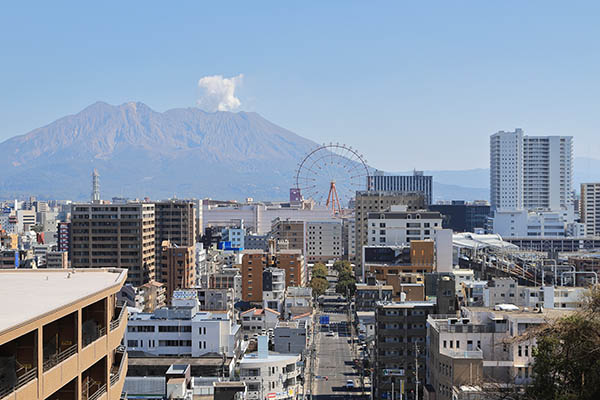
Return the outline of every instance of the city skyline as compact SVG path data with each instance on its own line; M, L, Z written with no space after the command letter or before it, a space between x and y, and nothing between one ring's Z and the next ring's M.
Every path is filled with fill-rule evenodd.
M487 137L496 131L521 128L530 135L571 135L576 138L575 157L595 157L600 147L595 139L599 119L593 109L593 94L599 86L594 74L600 62L595 47L597 5L593 3L565 6L547 2L433 6L385 4L377 7L356 3L333 3L318 6L278 7L239 4L233 13L230 7L185 4L176 9L154 6L120 5L121 13L114 13L112 5L62 7L39 5L34 11L15 4L7 8L0 29L6 58L20 61L1 65L0 86L12 96L2 96L0 141L25 133L80 110L99 99L115 105L139 100L160 111L178 107L195 107L210 81L198 86L201 79L216 76L234 80L234 87L220 87L231 101L226 107L257 112L266 118L316 142L350 142L365 153L367 159L379 158L379 168L390 171L487 168ZM415 151L398 158L396 149L402 149L407 140L415 147L426 147L437 156L426 161ZM44 68L39 68L40 56L44 61Z

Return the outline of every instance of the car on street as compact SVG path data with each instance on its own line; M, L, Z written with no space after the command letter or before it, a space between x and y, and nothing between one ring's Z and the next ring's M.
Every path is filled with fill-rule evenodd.
M333 337L335 336L335 333L332 331L328 331L326 334L326 336Z
M347 380L346 384L346 388L349 389L354 389L355 385L354 387L354 381L352 380Z

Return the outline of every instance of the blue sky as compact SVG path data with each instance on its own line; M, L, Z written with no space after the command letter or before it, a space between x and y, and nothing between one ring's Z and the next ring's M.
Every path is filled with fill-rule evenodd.
M4 4L0 17L0 141L79 111L99 99L115 105L130 101L142 101L157 111L195 106L199 95L198 80L208 75L245 76L236 91L242 110L255 111L275 123L318 142L343 142L361 150L372 166L386 170L487 168L489 135L498 130L520 127L530 134L574 135L576 156L600 158L600 42L600 2L503 1L376 2L214 2L105 2L52 2Z

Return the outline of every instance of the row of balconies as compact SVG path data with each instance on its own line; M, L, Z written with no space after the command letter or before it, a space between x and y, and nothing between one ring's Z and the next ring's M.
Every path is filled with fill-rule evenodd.
M55 393L60 398L76 398L75 393L79 374L81 373L82 381L81 389L82 399L93 400L106 399L107 389L105 371L111 349L116 349L123 337L127 321L127 311L125 305L115 309L115 318L109 324L109 329L102 327L82 332L81 350L79 350L76 338L68 332L69 328L62 326L74 322L75 312L45 326L44 332L51 336L57 329L63 336L58 335L45 343L41 369L38 368L34 349L37 345L38 331L34 331L4 345L6 350L13 349L15 353L16 366L14 383L0 389L0 400L24 400L47 397ZM113 351L110 386L120 385L111 391L111 399L119 399L124 381L127 367L127 355L121 352ZM53 347L60 349L53 352L48 343L54 343ZM39 386L39 378L43 384Z

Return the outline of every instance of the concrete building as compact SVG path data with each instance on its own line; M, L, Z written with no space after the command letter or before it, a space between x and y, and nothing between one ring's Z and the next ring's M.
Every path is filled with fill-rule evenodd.
M268 308L253 308L251 309L240 313L240 317L243 335L244 339L256 338L264 331L271 329L274 329L277 324L281 314L275 310Z
M268 340L267 336L259 336L258 341L258 351L254 353L245 354L239 365L240 369L240 380L246 384L247 390L247 399L251 400L274 399L281 400L290 399L295 399L299 391L302 371L300 366L301 354L289 354L270 352L268 349Z
M293 286L306 286L308 275L304 258L301 251L289 249L291 250L279 250L275 255L275 265L285 271L286 287Z
M376 398L391 398L392 394L396 398L410 399L414 398L415 383L417 375L420 382L424 381L425 376L427 329L426 324L428 316L434 312L435 302L383 302L377 304L375 315L376 322L375 335L375 361L373 377L373 385ZM416 358L418 358L419 370L415 372Z
M289 244L289 249L299 250L304 254L305 249L306 227L305 221L301 220L293 220L276 218L272 223L271 234L276 241L283 241L287 240Z
M581 183L581 197L579 210L580 214L580 218L585 227L585 236L600 236L600 183Z
M295 316L304 314L309 311L312 313L313 308L312 289L309 287L287 287L286 289L284 303L284 314L286 319L290 319Z
M129 307L135 308L143 312L150 313L154 312L157 309L166 306L166 291L163 284L155 281L151 281L141 286L137 287L130 284L124 285L118 295L118 300L125 303Z
M240 326L233 321L228 313L200 311L197 294L194 290L180 290L174 292L171 307L164 307L157 309L152 313L135 312L130 316L125 341L128 351L142 351L156 356L189 357L198 357L212 353L222 354L228 357L234 357L240 353L241 331Z
M343 259L350 261L356 261L356 227L355 218L351 217L352 218L343 218L343 228L342 232L343 244Z
M574 218L573 209L558 210L544 210L538 211L516 210L497 210L493 219L493 232L504 237L565 237L569 232L569 227L573 228ZM579 233L577 229L573 233Z
M227 243L230 248L243 250L245 247L245 238L246 232L242 221L240 221L238 226L224 228L221 233L221 241Z
M424 175L422 171L418 171L414 170L413 175L386 175L380 171L376 171L374 175L366 177L368 182L367 186L369 190L378 191L414 192L420 192L424 194L426 205L432 204L433 198L432 192L433 186L433 177Z
M172 244L181 247L191 247L195 246L196 240L196 229L197 218L195 205L193 201L173 199L159 201L154 203L155 211L155 247L156 251L155 258L157 261L157 278L162 280L161 265L160 260L163 248L162 243L167 240Z
M68 259L68 252L64 251L50 251L46 253L46 268L51 269L63 269L68 268L69 264Z
M370 231L368 220L368 213L387 211L393 205L407 205L407 211L421 210L425 208L425 198L422 193L414 192L410 193L404 192L374 191L357 191L355 202L355 217L356 239L355 251L358 255L362 254L362 248L367 245Z
M273 333L273 342L274 346L273 348L275 352L293 354L303 354L307 347L308 329L307 324L303 321L278 321Z
M370 246L377 245L397 245L406 244L413 240L421 240L432 239L434 234L434 229L442 227L442 215L438 212L432 212L424 210L411 211L407 211L406 206L400 205L395 206L391 206L389 211L376 212L368 213L368 243Z
M522 209L531 210L540 208L553 210L562 209L568 209L572 207L572 144L573 138L569 136L525 136L521 129L517 129L513 132L498 132L490 136L490 196L493 209Z
M454 200L450 203L436 204L428 206L428 210L439 212L442 216L442 228L452 229L455 232L475 232L479 230L484 230L488 224L488 220L491 215L491 205L486 201L466 202L462 200Z
M412 240L409 245L375 246L368 246L363 248L362 262L364 266L363 281L365 281L367 275L375 276L378 281L387 282L387 276L411 273L418 273L422 274L434 271L436 264L435 243L431 240L426 240L422 241Z
M71 237L70 239L71 233L71 222L59 222L57 229L57 241L58 251L64 251L69 252L71 247ZM70 252L69 257L70 259Z
M128 355L119 349L127 324L127 308L117 305L116 294L126 281L126 271L122 269L85 269L81 270L40 270L0 271L0 279L5 286L0 294L2 304L14 304L15 299L19 299L20 307L3 307L0 311L0 397L4 400L70 399L89 398L113 400L120 399L128 367Z
M246 234L244 238L244 249L257 249L265 251L268 251L268 242L271 237L270 234L259 235L253 234Z
M281 250L275 253L266 253L261 250L247 250L243 252L241 268L242 282L242 300L256 303L264 301L263 291L269 291L273 290L264 288L264 271L273 266L284 272L285 280L284 291L287 286L305 286L307 275L305 269L304 260L300 250Z
M342 240L342 221L337 219L322 221L310 221L306 222L306 244L305 257L308 263L323 262L328 262L332 260L339 260L343 258L343 252L344 246Z
M240 268L234 267L225 267L210 275L209 280L209 288L214 289L232 289L235 303L243 298L242 279Z
M72 205L71 234L71 264L73 268L86 268L111 267L126 268L128 272L128 283L138 286L155 279L155 226L154 205L145 203L105 204L77 203Z
M15 212L17 219L17 229L19 233L29 231L32 226L36 225L37 219L37 215L35 210L28 210L22 209L24 210L16 210Z
M525 338L521 340L514 340L529 328L543 324L550 319L564 315L554 310L546 310L542 313L521 311L514 307L502 306L495 309L471 307L463 308L461 317L451 316L430 315L427 321L428 335L427 384L426 398L444 400L460 398L461 386L479 386L488 382L519 386L528 383L532 379L531 369L535 339Z
M331 217L331 210L323 206L318 206L310 201L304 201L293 204L286 202L252 202L246 203L206 201L203 202L203 222L202 231L204 232L206 227L215 226L225 227L233 225L236 221L243 220L247 230L259 235L264 235L270 233L272 226L272 221L278 218L282 220L302 221L319 220L327 219Z
M203 311L228 311L233 312L234 302L235 304L234 295L234 291L232 288L226 289L216 289L209 288L205 289L195 289L198 295L199 309Z
M283 269L270 267L263 271L262 278L262 303L263 308L270 308L275 310L280 313L283 311L283 304L285 296L286 283L286 273Z
M160 262L161 267L160 270L160 281L165 284L167 299L169 301L174 291L178 289L184 289L196 286L196 273L195 250L195 246L179 246L165 239L162 244L162 248Z
M375 309L376 303L379 302L388 302L392 300L394 289L391 285L375 284L362 284L360 283L356 285L355 297L356 311L369 311Z
M528 308L532 310L536 308L567 310L575 310L581 307L587 288L581 287L575 287L553 286L549 285L538 287L520 286L518 282L511 278L494 278L483 290L483 306L488 307L493 307L500 304L511 304L523 308Z

